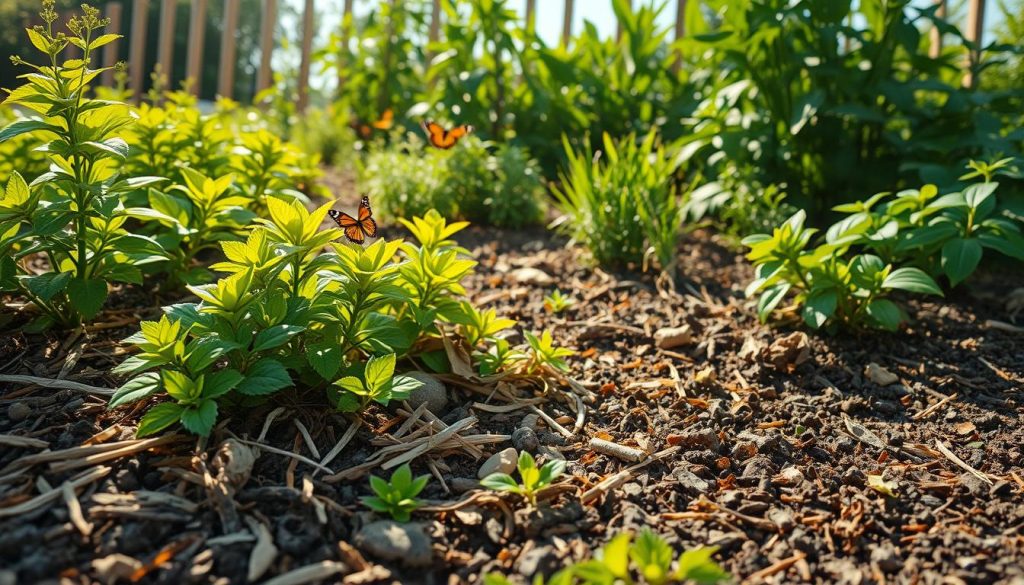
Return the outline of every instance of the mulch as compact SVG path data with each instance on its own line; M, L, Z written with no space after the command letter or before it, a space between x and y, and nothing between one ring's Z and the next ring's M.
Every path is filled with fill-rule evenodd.
M486 572L506 573L521 581L587 557L615 534L651 526L677 549L716 545L716 559L742 583L1021 583L1024 579L1024 490L1022 405L1024 338L1011 313L1021 302L1024 272L996 267L943 300L904 299L911 321L900 333L806 332L795 319L775 329L762 325L742 291L752 272L730 240L706 230L691 234L681 248L678 292L663 294L647 274L605 272L587 266L580 251L542 229L510 231L472 228L458 238L481 264L466 286L474 301L510 317L532 332L551 328L558 342L578 351L569 363L587 398L585 424L576 433L569 392L554 387L539 410L570 432L570 438L526 408L502 412L473 407L488 397L451 385L444 424L479 419L459 436L510 435L522 425L535 427L538 455L568 460L564 484L533 510L514 496L500 497L473 488L478 468L487 455L510 446L509 440L468 446L456 440L413 461L415 473L437 473L423 494L432 511L413 514L429 538L427 562L413 555L389 559L358 533L379 518L358 502L370 492L365 475L337 481L331 475L374 460L406 418L394 409L370 408L352 433L355 419L331 412L320 394L291 389L263 405L231 409L208 440L174 434L145 443L131 442L141 407L106 410L104 397L80 391L0 382L0 584L44 582L247 583L249 574L295 584L319 575L327 582L474 583ZM126 355L118 340L130 334L137 318L153 318L164 299L126 288L90 331L36 335L10 334L0 348L0 373L58 378L111 389L120 383L106 372ZM594 437L656 455L638 465L590 448ZM578 302L558 315L545 312L542 298L557 287ZM665 327L688 328L691 337L673 348L659 348L654 335ZM244 457L255 453L223 442L233 437L265 445L249 467ZM345 447L321 470L315 464L340 443Z

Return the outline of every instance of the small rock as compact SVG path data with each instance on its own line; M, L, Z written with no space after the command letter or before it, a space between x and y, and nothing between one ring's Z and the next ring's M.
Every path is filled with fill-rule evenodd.
M841 478L842 484L849 485L856 487L862 487L866 485L867 480L867 476L861 469L854 467L849 468L842 474Z
M708 482L683 467L678 467L673 472L673 476L679 483L680 488L686 493L693 496L709 492L711 486Z
M1005 480L997 480L991 487L989 492L991 497L998 497L1010 495L1013 487L1011 483Z
M535 414L526 414L522 419L519 424L519 428L528 428L532 430L536 431L539 420L539 415Z
M8 407L7 417L13 422L19 422L31 416L33 410L28 405L22 402L15 402Z
M430 540L421 523L408 523L402 524L388 520L382 520L367 525L358 531L354 539L355 546L381 560L396 561L408 567L426 567L431 565L433 556Z
M427 409L434 414L439 416L443 414L448 403L447 389L438 379L426 372L409 372L408 376L421 382L421 386L411 391L408 401L412 408L416 408L425 403L427 404Z
M681 435L678 440L678 444L682 446L686 449L707 449L713 451L717 451L720 445L717 434L711 429L705 429L698 431L692 431Z
M102 582L112 584L121 580L126 580L130 578L135 571L142 567L142 562L132 557L120 553L116 553L105 557L94 559L91 564L93 570Z
M767 516L768 519L776 524L784 533L790 531L795 525L795 519L793 514L789 509L774 507L769 509Z
M518 561L517 571L526 578L533 578L534 575L550 573L559 568L554 548L550 545L546 545L531 549L527 553L522 555Z
M554 280L550 275L539 269L531 267L523 267L512 271L508 274L514 281L520 284L529 285L547 286L553 284Z
M865 367L865 376L872 382L880 386L887 386L899 382L899 377L876 363L872 362Z
M737 357L745 362L750 362L764 350L764 344L752 337L746 337L740 350L737 354Z
M742 477L750 478L770 477L774 472L773 465L770 459L762 455L757 455L749 460L746 464L742 473Z
M764 514L769 508L769 504L765 502L747 502L740 506L737 511L742 514L753 516L759 516Z
M986 491L987 486L981 479L970 473L962 473L959 478L960 483L965 487L970 494L976 496L981 494Z
M750 441L742 441L735 444L732 450L732 454L734 458L740 461L743 461L757 454L758 450L756 444Z
M680 346L690 344L693 339L692 328L688 325L684 325L679 327L671 327L661 328L656 331L654 335L654 339L657 346L662 349L671 349Z
M115 479L115 482L119 490L123 492L131 492L139 489L140 486L137 475L131 469L122 469L117 472Z
M537 435L533 429L528 427L519 427L511 434L511 441L515 449L533 453L539 448L539 441Z
M479 480L472 478L464 478L459 477L451 479L449 483L452 489L457 493L464 493L480 487L480 483Z
M773 483L784 486L792 487L801 484L804 480L804 475L798 468L792 466L782 469L780 473L773 477Z
M519 455L515 447L510 447L493 455L485 461L478 471L478 476L481 480L494 473L500 473L511 474L516 468Z
M622 488L623 493L627 496L631 497L635 497L641 494L643 490L642 486L635 482L630 482L625 484Z
M884 543L873 548L870 555L872 563L876 563L880 570L886 573L894 573L898 571L902 568L903 564L902 560L891 543Z

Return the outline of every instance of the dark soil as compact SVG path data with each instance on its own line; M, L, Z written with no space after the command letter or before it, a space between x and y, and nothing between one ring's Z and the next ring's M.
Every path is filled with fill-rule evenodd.
M490 571L525 577L583 559L620 531L652 527L678 549L717 545L716 559L740 581L839 583L1020 583L1024 579L1023 430L1024 336L986 322L1011 322L1006 302L1024 286L1024 274L995 271L945 300L907 300L912 322L901 333L820 334L760 325L742 291L752 272L740 254L713 233L697 232L683 246L678 294L661 295L650 277L594 271L581 263L582 253L542 230L508 232L472 229L461 240L481 263L468 285L470 296L534 331L552 328L559 343L577 349L572 375L594 394L583 429L570 440L539 422L537 454L568 459L567 488L532 511L512 495L504 499L511 517L490 499L460 510L414 514L430 540L427 568L412 555L385 561L357 532L376 519L357 499L370 493L366 477L337 483L298 460L263 450L232 498L204 488L203 472L217 468L213 454L229 435L256 440L273 410L282 406L261 443L314 458L293 420L301 421L323 456L336 444L353 420L327 411L322 395L291 391L262 406L231 411L207 442L187 436L140 453L68 468L40 462L28 467L13 463L44 448L10 446L7 436L39 438L52 450L131 439L141 408L106 411L104 399L79 392L0 382L0 583L129 582L132 574L142 583L246 583L252 556L270 564L259 580L318 563L336 583L347 573L363 570L352 582L473 583ZM0 349L0 373L56 377L70 355L78 360L64 378L110 388L121 382L105 373L126 354L117 341L131 333L137 318L153 318L159 300L127 291L91 331L40 336L10 335ZM675 446L674 452L637 470L620 486L584 505L580 493L632 464L592 451L587 442L596 436L653 453ZM433 461L451 494L434 478L423 495L440 507L465 497L481 461L456 452ZM512 433L529 411L494 414L470 407L486 398L451 386L446 423L477 415L476 433ZM370 443L394 427L395 412L371 408L356 436L329 466L333 472L360 464L381 448ZM63 495L29 513L9 516L3 512L100 465L110 470L76 492L87 537ZM692 342L665 351L655 346L654 331L684 324L693 330ZM578 302L557 316L544 312L542 298L557 287ZM571 429L573 413L554 391L542 410ZM513 281L512 270L535 267L554 278L547 286ZM273 542L277 555L252 554L261 524ZM899 381L882 387L867 374L869 363L895 374ZM938 441L980 474L974 475L942 454ZM422 457L412 465L417 473L431 473ZM489 454L510 446L507 442L482 447Z

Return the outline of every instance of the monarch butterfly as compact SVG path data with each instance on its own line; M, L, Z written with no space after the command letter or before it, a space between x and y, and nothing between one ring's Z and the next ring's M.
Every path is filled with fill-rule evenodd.
M394 121L393 109L389 108L384 111L379 120L367 124L357 120L353 122L350 126L358 132L359 136L363 139L369 139L372 135L374 129L384 131L392 128Z
M434 147L442 149L451 149L459 140L473 131L473 127L469 125L460 125L448 130L444 129L442 126L431 120L422 122L422 126L427 135L429 141Z
M329 210L328 215L333 220L344 230L344 234L347 239L353 243L362 244L366 237L377 238L377 225L372 216L372 211L370 207L368 197L363 196L360 203L357 214L358 219L354 218L346 213L334 210Z

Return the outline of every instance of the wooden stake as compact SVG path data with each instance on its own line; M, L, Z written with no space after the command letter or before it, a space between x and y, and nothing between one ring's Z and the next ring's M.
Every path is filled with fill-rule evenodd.
M675 40L677 41L683 38L685 34L685 25L687 0L677 0L677 11L675 25ZM673 72L678 73L681 67L683 58L681 53L676 55L676 58L673 63Z
M565 0L563 20L563 28L561 40L562 47L568 48L569 42L571 38L572 24L574 5L574 0Z
M277 0L264 0L260 39L261 59L257 79L256 91L260 92L270 87L273 81L271 63L274 46L274 32L277 14Z
M236 36L238 24L240 0L225 0L224 25L221 42L220 68L218 86L218 94L223 97L229 98L233 97L234 75L236 60Z
M137 104L142 98L145 63L145 55L147 32L149 0L133 0L132 20L129 57L130 87L134 95L134 99Z
M164 79L166 88L170 88L173 82L173 55L177 0L162 0L161 3L158 42L158 63L161 75Z
M192 0L191 7L186 72L186 77L189 81L189 87L192 94L196 96L200 96L202 77L201 73L204 47L205 43L207 0Z
M979 48L970 52L969 60L968 64L969 68L964 80L965 86L969 88L976 87L978 80L974 72L977 67L980 63L981 55L980 47L983 41L985 9L985 0L969 0L969 10L966 35L968 39L976 44Z
M309 77L311 62L312 43L314 32L313 26L314 8L314 4L313 0L305 0L301 47L301 58L298 82L298 101L297 106L299 112L303 112L308 105L309 95Z
M120 2L111 2L105 6L105 17L110 20L110 24L104 32L112 34L121 34L123 10L123 4ZM102 60L102 67L107 68L115 66L119 52L120 40L116 40L103 47ZM110 69L102 74L102 83L111 87L114 83L114 70Z
M943 44L943 38L938 26L933 26L930 32L930 42L929 57L935 59L939 57L941 53ZM947 11L945 0L935 0L934 4L938 6L935 15L940 18L945 18Z

